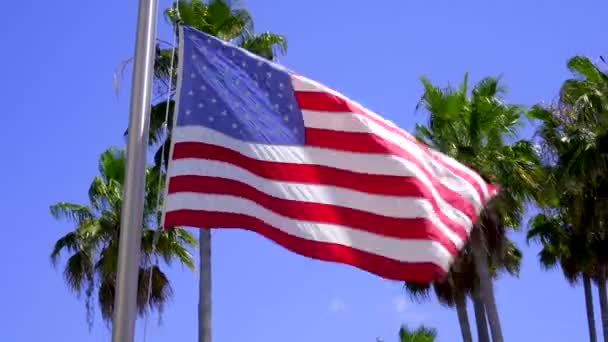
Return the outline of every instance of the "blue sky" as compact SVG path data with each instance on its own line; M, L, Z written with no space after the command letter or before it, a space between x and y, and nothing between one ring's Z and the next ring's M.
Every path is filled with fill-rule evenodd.
M0 138L4 148L0 165L1 215L5 234L0 253L3 266L0 288L0 341L109 341L109 332L99 321L90 333L85 322L84 305L65 288L60 269L53 269L48 258L54 240L71 228L69 224L52 220L47 207L57 201L85 202L88 184L96 172L98 154L111 145L123 146L122 133L127 124L130 75L125 76L119 98L113 91L112 76L115 66L132 55L137 1L8 1L3 7L0 34L3 47L0 59L4 131ZM280 61L300 73L323 82L410 130L425 117L413 110L422 91L418 77L424 74L439 84L458 83L467 70L473 80L489 75L502 75L510 91L507 100L527 105L552 99L568 73L564 62L576 53L596 57L606 53L604 19L608 5L601 1L492 1L399 1L379 0L372 2L306 0L275 1L245 0L254 16L258 30L271 30L289 37L289 54ZM441 342L460 340L456 313L433 302L418 305L402 295L400 283L386 281L349 267L306 259L288 252L249 232L219 231L213 234L214 341L373 341L379 336L394 342L399 325L424 323L438 328ZM505 338L510 341L583 341L587 336L582 287L567 286L559 271L542 272L537 263L538 245L526 246L521 233L513 236L523 249L525 256L520 279L501 278L495 285ZM175 294L158 327L156 317L150 317L147 342L196 340L197 276L176 266L171 272ZM165 21L160 19L160 36L170 39ZM143 321L139 321L137 341L141 341ZM163 9L171 2L160 0Z

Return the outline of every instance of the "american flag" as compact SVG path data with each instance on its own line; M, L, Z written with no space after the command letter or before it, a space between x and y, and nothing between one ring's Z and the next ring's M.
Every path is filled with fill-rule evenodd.
M484 182L480 176L460 163L417 142L415 138L392 123L333 90L241 49L184 25L180 37L178 94L168 173L168 183L163 222L165 227L186 226L202 228L242 228L258 233L292 251L311 258L348 264L389 279L424 282L436 279L447 272L454 257L463 246L482 207L494 193L494 187Z

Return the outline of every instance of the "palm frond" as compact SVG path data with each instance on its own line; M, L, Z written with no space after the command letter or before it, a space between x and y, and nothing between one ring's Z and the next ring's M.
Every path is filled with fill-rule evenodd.
M399 333L399 337L401 342L433 342L437 335L437 331L433 328L427 327L423 325L415 329L411 329L404 325L400 328Z
M166 264L170 265L175 259L192 270L194 270L195 266L193 257L189 250L194 246L195 239L187 232L180 228L171 228L173 229L159 231L147 229L144 230L142 238L142 252L145 258L151 259L153 257L152 252L161 257ZM157 236L156 246L153 245L155 234Z
M108 209L110 206L108 199L109 195L108 194L109 190L107 187L107 182L100 176L95 176L89 188L88 193L89 200L93 208L100 211Z
M80 244L77 233L73 230L57 240L54 245L53 249L50 255L51 261L55 266L60 253L64 251L68 253L77 252L80 248Z
M82 250L71 255L67 260L63 274L69 289L70 289L79 295L85 290L88 283L93 282L94 275L92 255Z
M257 55L269 60L275 60L278 55L284 55L287 51L288 45L286 37L284 36L268 32L263 32L265 33L247 35L240 41L239 46Z
M500 257L499 261L501 268L512 276L517 277L519 276L523 255L521 251L513 241L507 240L503 255Z
M93 214L88 206L82 205L66 202L60 202L50 206L50 211L52 216L56 219L68 219L74 222L78 225L83 222L92 218Z
M126 151L124 148L120 149L114 148L109 148L102 153L99 158L99 166L98 164L99 173L103 178L107 182L113 180L120 184L124 184L124 179L126 163Z
M599 69L588 57L580 56L575 56L568 61L567 65L569 70L576 76L589 82L596 83L608 82L608 77L602 72Z
M419 302L423 300L427 300L430 296L431 284L426 282L425 284L410 282L404 282L404 288L405 292L410 296L410 298Z
M99 254L95 267L96 271L100 274L101 278L112 278L116 275L117 271L118 259L118 240L112 240L103 248Z
M141 268L139 272L139 284L137 304L139 314L142 315L151 310L157 311L161 316L165 305L173 295L173 291L168 278L164 272L157 266L152 266L145 268Z
M175 102L172 100L168 102L163 101L152 106L150 116L150 122L149 137L148 141L149 145L155 145L163 141L164 138L166 138L166 134L171 131L173 123L173 119L174 109ZM166 123L165 120L168 109L168 117ZM166 131L163 124L167 123L166 124ZM125 136L127 133L125 131Z
M115 279L108 277L102 278L102 279L97 292L98 302L102 316L102 319L107 322L110 322L112 319L114 310L115 292Z

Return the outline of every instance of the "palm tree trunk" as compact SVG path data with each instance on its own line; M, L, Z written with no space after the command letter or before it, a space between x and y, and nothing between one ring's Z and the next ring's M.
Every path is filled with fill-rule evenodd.
M473 292L472 296L474 305L474 309L476 321L477 332L478 338L478 342L490 342L490 339L488 329L488 325L486 317L486 312L482 297L480 291L479 287L476 287Z
M492 280L490 276L485 243L482 235L483 231L479 227L475 226L472 231L471 239L473 254L479 279L482 299L486 310L493 342L503 342L503 336L499 317L494 295Z
M211 260L211 229L200 229L199 244L200 267L199 272L199 304L198 309L199 321L198 342L211 342Z
M597 342L597 337L595 325L592 290L591 285L591 281L588 275L584 274L583 277L584 288L586 308L587 317L589 332L589 342Z
M464 295L458 294L456 297L456 307L460 326L463 339L463 342L473 342L470 324L469 322L466 304L466 299Z
M603 330L604 342L608 342L608 299L606 289L606 271L602 265L602 270L601 270L597 285L599 294L602 323Z

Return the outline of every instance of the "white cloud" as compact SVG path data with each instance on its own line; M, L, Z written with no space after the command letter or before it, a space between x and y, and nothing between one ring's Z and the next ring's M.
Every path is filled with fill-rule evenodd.
M393 306L396 312L397 311L399 313L403 313L408 307L409 306L407 301L405 297L402 295L398 295L400 296L396 296L393 300Z
M406 312L403 316L404 321L413 326L417 326L425 322L429 317L429 315L424 313Z
M398 315L403 321L414 326L421 324L429 318L429 315L425 313L417 311L415 306L412 306L411 304L404 295L398 295L393 298L392 304L392 308Z
M334 297L330 302L329 306L329 310L335 312L340 312L345 310L346 308L346 306L343 300L342 299L338 297Z

